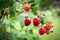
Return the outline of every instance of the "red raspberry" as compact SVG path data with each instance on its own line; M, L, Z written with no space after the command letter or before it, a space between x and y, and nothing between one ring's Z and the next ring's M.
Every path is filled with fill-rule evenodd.
M25 19L24 23L25 21L25 26L29 26L31 22L31 20L29 19Z
M33 24L34 26L38 26L41 22L41 20L37 18L34 18L33 20Z
M53 25L49 23L44 26L46 30L50 30L53 26Z
M30 5L26 4L24 8L26 10L24 11L29 11L30 9Z
M44 28L40 28L39 30L39 34L42 35L46 33L46 29Z

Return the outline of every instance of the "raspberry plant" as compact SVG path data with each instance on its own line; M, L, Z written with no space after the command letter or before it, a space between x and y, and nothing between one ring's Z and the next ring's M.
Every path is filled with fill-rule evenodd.
M0 40L40 40L40 35L44 35L46 33L47 34L47 32L50 32L51 33L51 31L50 30L46 30L46 28L52 29L50 28L49 27L51 27L51 26L48 25L48 26L44 27L47 23L51 23L52 24L52 22L51 21L48 21L47 17L46 17L46 14L45 14L40 11L40 9L39 9L39 2L38 1L34 1L34 0L28 1L28 0L25 0L25 1L20 1L20 0L0 0L0 32L1 34L0 34ZM26 5L27 3L28 5ZM50 26L48 27L48 26ZM26 1L26 2L25 2ZM3 3L3 4L2 3Z

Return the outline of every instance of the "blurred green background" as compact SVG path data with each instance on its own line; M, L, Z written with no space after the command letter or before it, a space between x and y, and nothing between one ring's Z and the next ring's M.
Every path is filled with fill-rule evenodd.
M52 34L46 35L41 36L41 40L60 40L60 30L59 32L60 28L60 17L53 17L54 25L53 29L54 31Z

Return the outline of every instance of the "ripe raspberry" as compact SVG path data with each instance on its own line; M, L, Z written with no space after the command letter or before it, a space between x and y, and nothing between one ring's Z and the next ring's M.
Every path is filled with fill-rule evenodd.
M50 30L51 29L53 25L49 23L44 26L46 30Z
M42 35L46 33L46 29L44 28L40 28L39 30L39 34Z
M37 18L34 18L33 20L33 24L34 26L38 26L41 22L41 20Z
M25 18L24 24L25 22L25 26L29 26L31 22L31 20L27 18L26 20Z
M30 9L30 5L26 4L24 8L26 10L24 11L29 11Z

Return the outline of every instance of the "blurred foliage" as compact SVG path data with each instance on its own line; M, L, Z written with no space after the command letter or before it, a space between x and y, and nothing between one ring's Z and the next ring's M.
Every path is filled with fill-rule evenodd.
M0 32L1 34L0 35L2 34L2 36L1 36L2 38L0 38L0 39L7 40L9 39L9 40L16 40L17 39L17 40L20 40L21 39L21 40L37 40L38 39L40 40L40 37L38 37L38 34L34 34L37 33L37 31L33 32L34 30L37 30L37 29L34 29L34 27L30 25L29 27L23 26L24 24L23 24L24 22L23 22L24 19L23 18L19 19L21 16L18 15L15 17L13 19L9 20L5 18L4 21L2 23L0 23L0 28L1 30L0 31L3 31L3 32ZM3 36L3 32L4 32L4 35L6 35L6 36ZM3 37L5 37L5 39L3 39ZM6 37L6 36L8 36ZM23 28L22 27L23 27ZM6 33L6 34L5 34ZM9 38L10 38L10 39Z
M15 0L10 0L9 2L8 1L0 1L0 4L1 6L0 6L0 9L4 10L5 13L5 9L7 9L7 7L9 7L9 10L8 11L11 11L8 13L8 15L6 15L6 13L3 14L3 15L0 15L0 17L3 17L0 19L0 40L41 40L43 38L39 35L38 31L41 26L45 25L47 22L52 22L51 18L52 18L53 15L55 15L57 13L57 10L55 9L46 10L46 11L40 11L40 8L39 7L40 5L43 5L47 7L49 7L53 3L54 0L28 0L28 4L30 4L31 5L31 10L28 12L28 15L31 19L33 19L35 15L36 16L37 13L38 13L37 11L40 11L40 12L42 15L40 18L42 20L41 25L38 26L38 27L34 27L34 26L32 22L27 28L24 24L24 20L26 19L23 16L20 15L24 13L26 14L24 9L24 1L23 0L21 2L16 2ZM16 13L16 9L19 9L20 11L19 13ZM11 6L8 6L8 4ZM1 4L3 3L4 5ZM7 3L5 4L5 3ZM2 6L4 6L2 7ZM1 14L1 12L0 13ZM1 10L0 10L1 11ZM44 36L45 36L45 35Z
M33 14L34 12L34 15L36 15L38 10L39 10L39 4L40 0L28 0L28 2L31 6L31 10Z
M14 4L16 0L0 0L0 10L5 8L10 7ZM3 3L3 4L2 5L2 3Z
M16 12L16 3L14 3L14 4L10 9L10 17L14 17Z
M41 0L40 3L40 9L43 10L50 9L50 7L54 2L54 0Z

